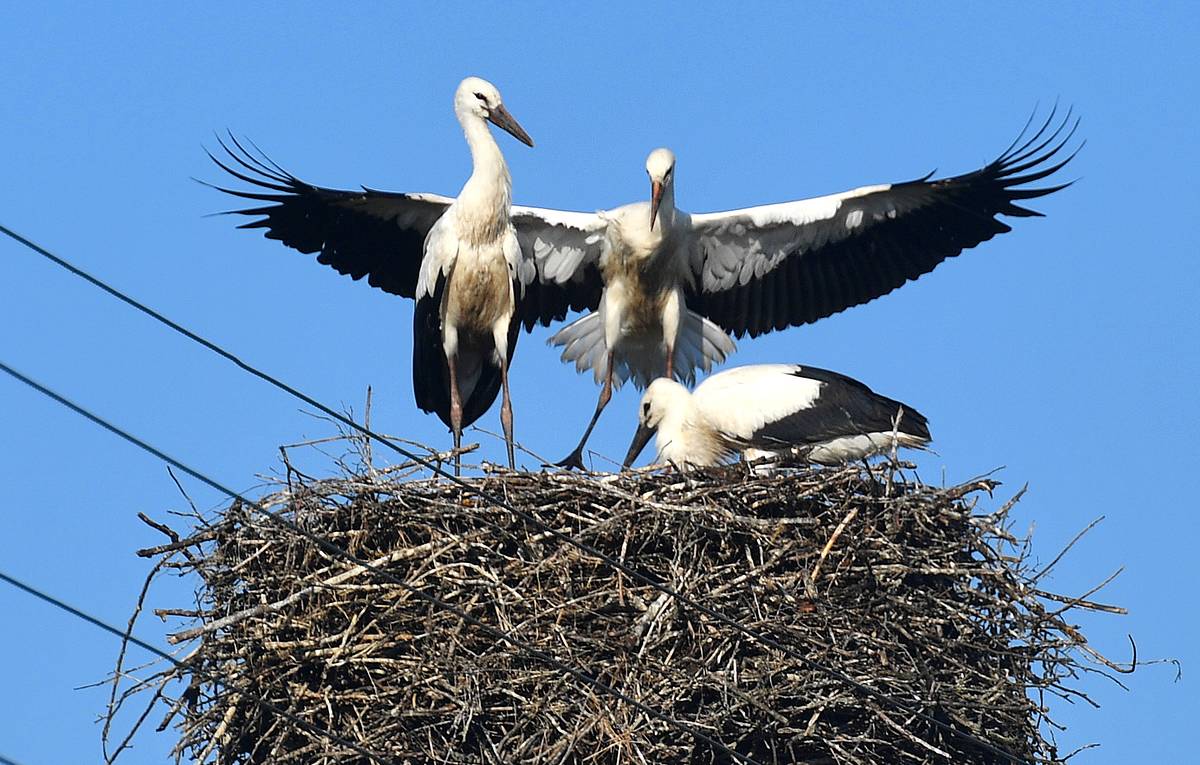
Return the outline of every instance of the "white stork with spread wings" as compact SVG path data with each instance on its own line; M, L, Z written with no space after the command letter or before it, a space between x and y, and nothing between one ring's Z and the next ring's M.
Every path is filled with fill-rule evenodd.
M267 159L247 152L236 140L224 149L241 170L212 157L225 171L260 188L253 191L220 189L236 196L268 203L263 206L233 212L257 217L242 227L267 229L267 236L307 253L318 252L319 261L390 292L415 299L413 379L416 401L422 410L435 412L453 431L455 448L460 447L462 430L488 410L501 389L503 393L501 416L510 468L514 466L513 422L507 375L520 323L561 318L574 304L568 291L557 287L544 297L554 305L537 303L536 267L525 255L511 222L511 178L502 154L486 123L493 123L531 147L533 142L505 108L497 88L485 80L470 76L455 89L454 108L472 155L473 171L456 199L434 195L322 189L302 182Z
M1074 153L1052 163L1077 130L1069 112L1054 130L1054 113L1026 140L1029 124L1003 154L979 170L950 178L868 186L829 196L717 213L689 214L675 207L675 157L667 148L652 151L645 164L651 183L651 200L596 214L596 219L549 230L534 253L547 280L566 283L594 265L605 279L599 309L573 322L550 339L580 371L591 367L602 389L595 412L578 446L558 465L583 468L581 452L614 387L630 376L640 390L660 375L690 383L698 366L706 371L733 351L733 341L722 333L750 337L812 322L883 295L928 272L944 260L1010 229L998 216L1025 217L1042 215L1016 203L1050 194L1070 184L1031 188L1024 185L1049 177L1070 161ZM599 238L590 233L602 224L606 234ZM547 222L562 213L545 213Z

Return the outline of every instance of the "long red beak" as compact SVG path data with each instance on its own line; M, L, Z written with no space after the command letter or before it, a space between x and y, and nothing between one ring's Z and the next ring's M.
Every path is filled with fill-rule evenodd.
M650 226L651 230L654 227L664 188L663 184L658 181L652 181L651 203Z

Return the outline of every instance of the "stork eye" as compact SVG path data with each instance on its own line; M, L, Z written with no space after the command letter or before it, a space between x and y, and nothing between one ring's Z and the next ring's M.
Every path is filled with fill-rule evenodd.
M643 403L643 414L644 416L648 416L650 412L650 405L649 403L645 403L644 405Z
M486 103L486 97L482 94L477 92L473 94L476 98L485 103Z

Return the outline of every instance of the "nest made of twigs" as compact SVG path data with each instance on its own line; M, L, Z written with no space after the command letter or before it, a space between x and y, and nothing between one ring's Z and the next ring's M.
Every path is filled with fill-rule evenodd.
M1114 671L1066 620L1071 609L1121 610L1042 591L1025 544L1010 533L1006 516L1015 498L992 513L977 512L974 500L996 485L983 480L951 488L928 487L887 466L799 469L759 477L739 468L697 473L628 473L600 478L560 473L505 473L469 480L527 513L827 668L1028 761L1060 762L1047 706L1050 697L1080 694L1072 685L1082 670ZM724 763L730 756L591 688L370 573L327 553L237 503L184 538L142 553L199 578L197 608L164 612L187 621L173 639L190 645L184 668L168 670L140 687L164 690L172 679L189 686L170 706L180 732L176 755L196 762L330 764L380 762L409 763ZM368 471L333 480L292 480L263 503L361 558L580 669L759 763L994 763L1004 758L706 617L444 480L394 480ZM312 724L307 730L263 708L262 699ZM317 732L328 731L361 747L359 753Z

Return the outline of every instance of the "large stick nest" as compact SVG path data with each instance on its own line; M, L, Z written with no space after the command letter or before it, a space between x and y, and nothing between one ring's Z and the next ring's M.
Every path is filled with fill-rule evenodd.
M1072 609L1121 610L1043 591L1024 544L1008 530L1007 505L983 515L974 501L995 486L987 480L947 489L925 486L886 466L804 469L763 477L738 468L702 473L630 473L599 478L564 474L501 474L468 480L560 530L817 663L1028 761L1058 762L1047 701L1083 695L1072 686L1082 672L1120 670L1094 653L1067 619ZM235 504L217 518L202 521L191 536L142 553L199 578L197 608L162 613L188 619L172 641L190 644L184 669L170 669L132 689L156 688L182 731L176 756L212 763L368 763L371 758L269 711L261 699L394 763L726 763L731 757L584 684L363 569L327 553L247 507ZM369 470L337 480L290 480L264 504L408 583L530 643L760 763L998 763L1005 759L713 620L442 480L395 480ZM172 700L169 680L188 686Z

